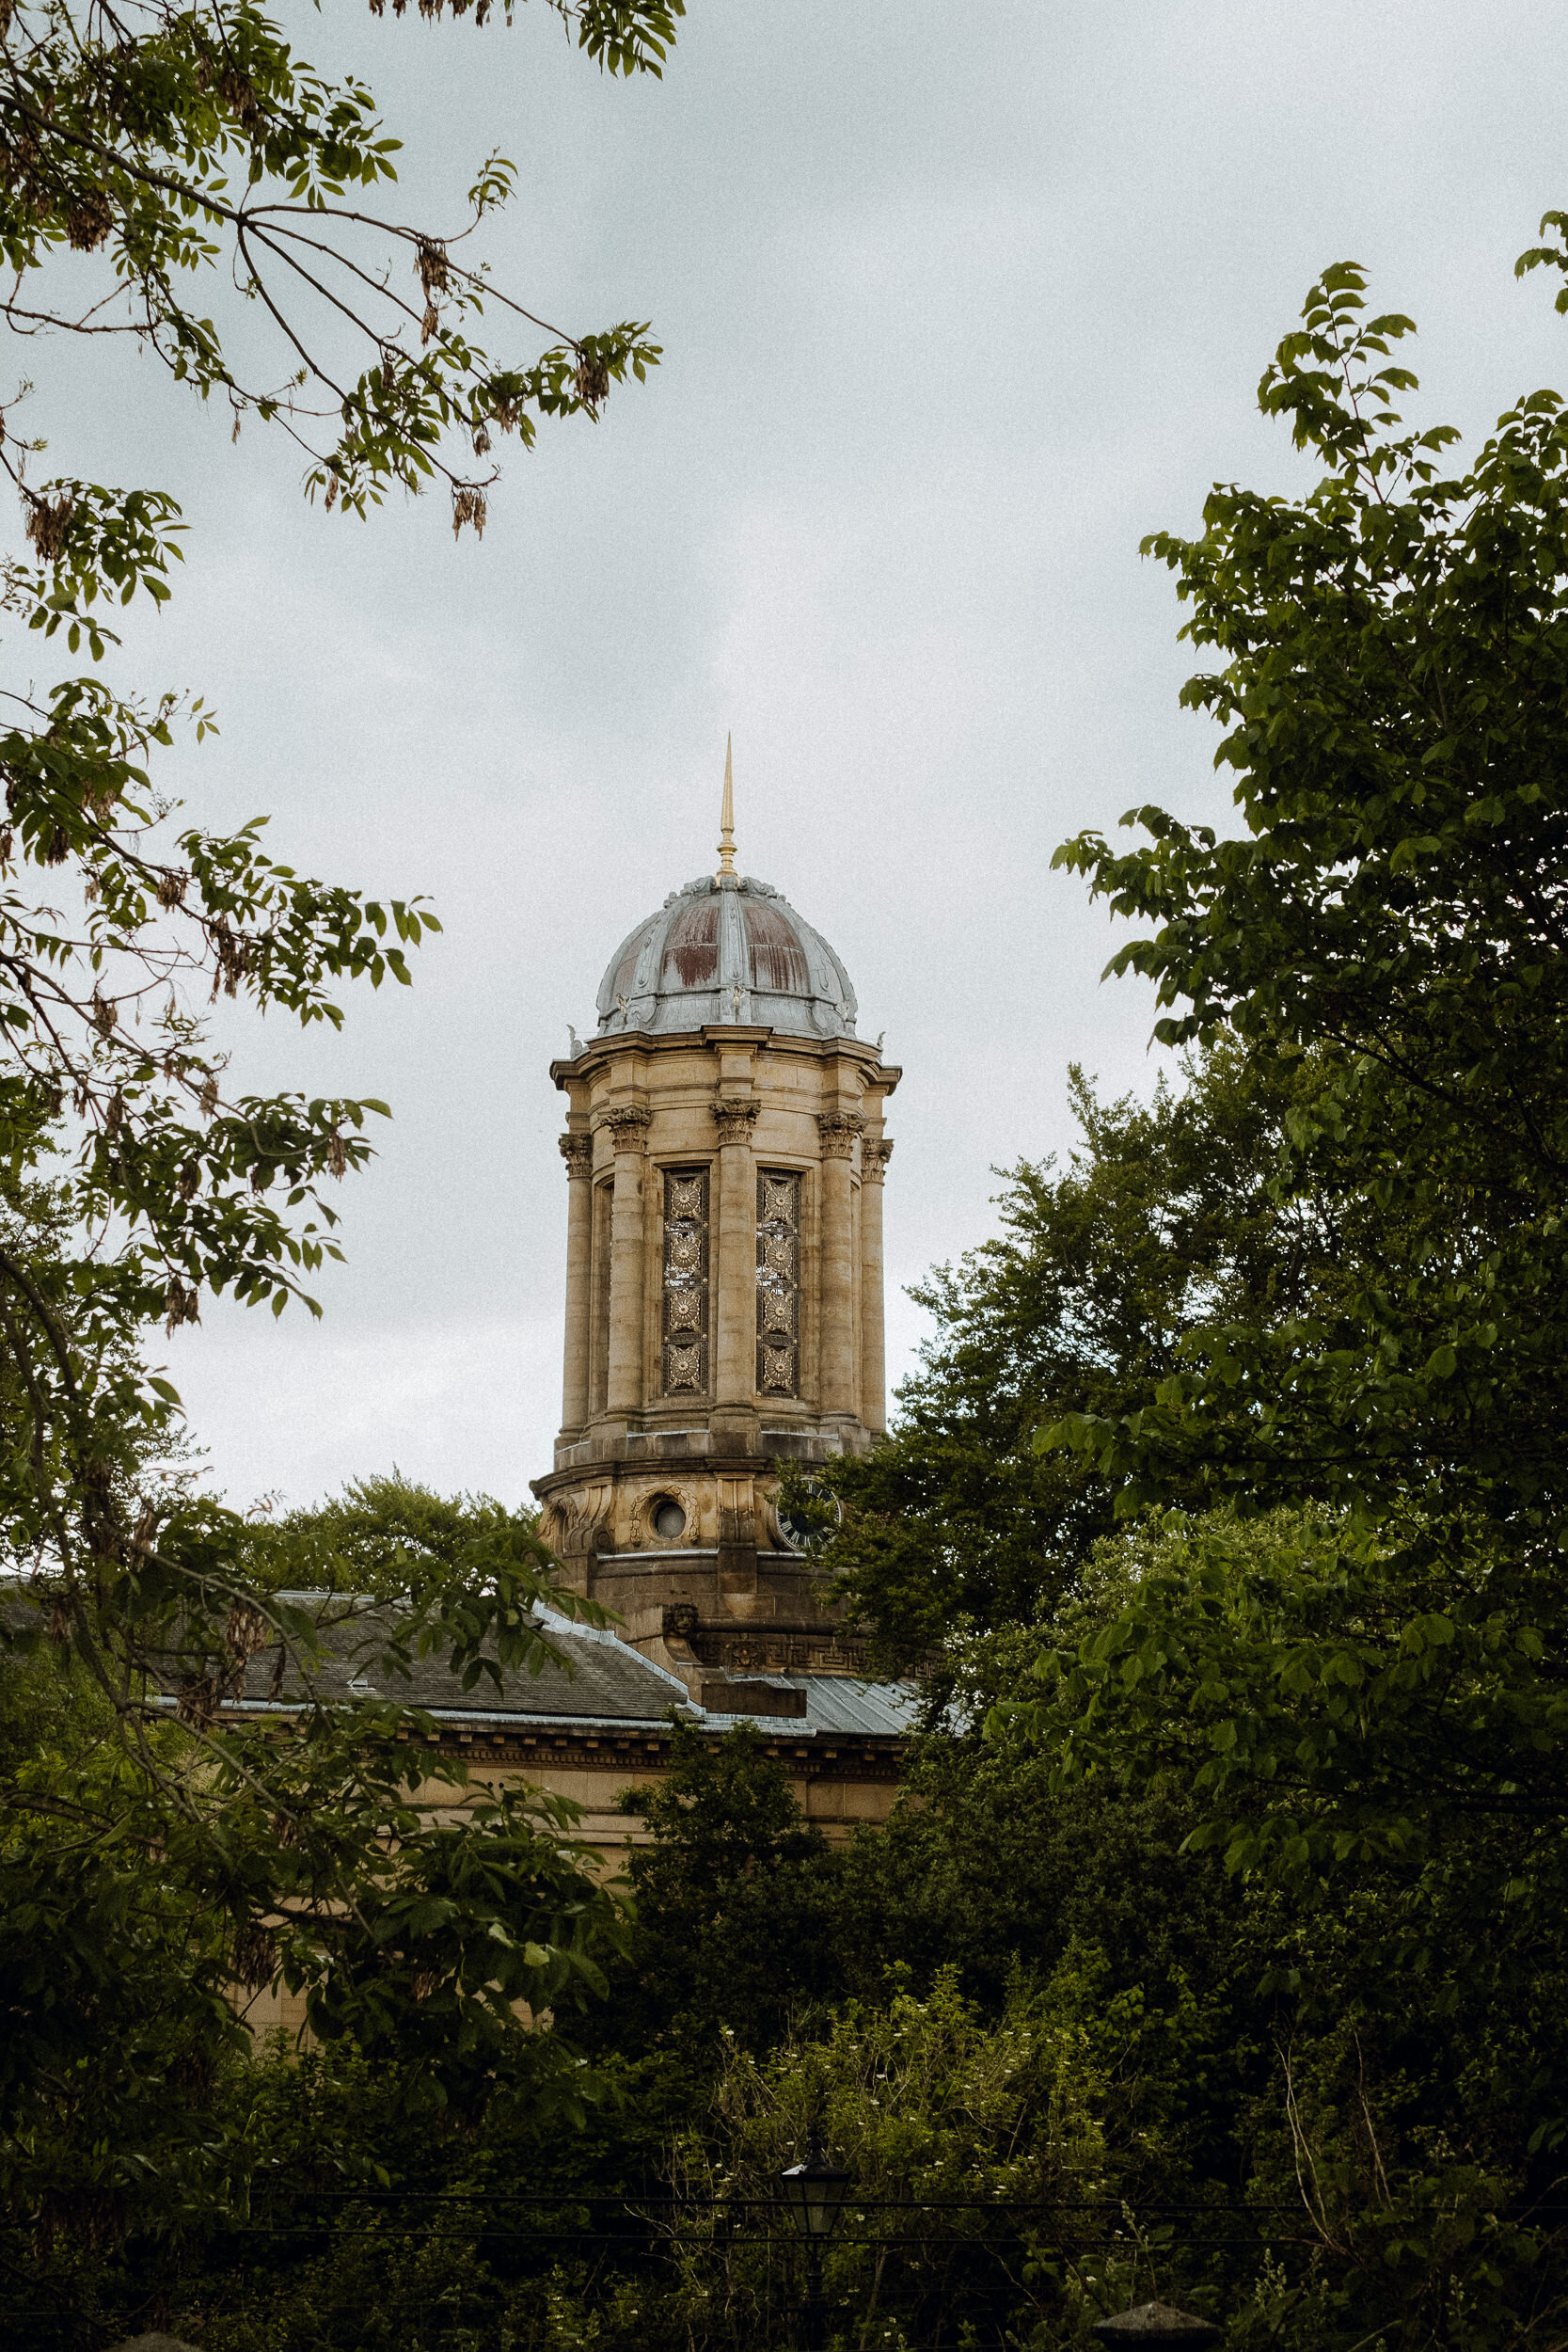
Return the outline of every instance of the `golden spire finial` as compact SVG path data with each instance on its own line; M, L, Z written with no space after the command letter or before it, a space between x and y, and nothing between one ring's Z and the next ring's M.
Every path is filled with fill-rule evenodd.
M720 878L735 875L733 774L733 752L731 737L727 734L725 771L721 807L720 854L721 860Z

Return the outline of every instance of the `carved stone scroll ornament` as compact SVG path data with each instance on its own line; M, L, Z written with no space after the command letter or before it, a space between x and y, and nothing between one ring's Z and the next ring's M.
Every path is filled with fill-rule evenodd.
M818 1115L817 1122L824 1158L847 1160L852 1157L856 1141L863 1130L864 1122L858 1113L828 1113Z
M629 1151L640 1152L644 1150L650 1116L647 1110L630 1106L621 1106L609 1109L604 1114L603 1124L610 1131L614 1148L617 1152Z
M864 1182L880 1184L884 1182L888 1164L895 1147L891 1139L883 1138L878 1141L863 1141L862 1155L862 1175Z
M592 1173L593 1143L590 1136L568 1134L559 1137L559 1148L564 1162L568 1180L587 1177Z
M613 1492L607 1486L597 1483L586 1491L554 1505L558 1540L556 1548L562 1558L614 1552L615 1546L610 1524Z
M756 1103L739 1099L720 1098L711 1105L721 1145L750 1142L760 1106Z

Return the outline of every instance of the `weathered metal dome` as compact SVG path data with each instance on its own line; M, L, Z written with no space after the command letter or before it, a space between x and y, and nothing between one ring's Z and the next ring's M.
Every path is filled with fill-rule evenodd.
M696 1029L708 1025L768 1025L782 1032L821 1038L854 1036L857 1007L853 988L837 955L770 884L728 871L689 882L629 934L610 961L597 997L599 1035L629 1030L655 1034Z

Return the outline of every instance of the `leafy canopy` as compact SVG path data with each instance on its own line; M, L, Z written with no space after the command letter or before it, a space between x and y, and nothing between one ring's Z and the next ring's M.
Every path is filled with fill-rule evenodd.
M1176 1779L1199 1804L1202 1841L1313 1898L1370 1865L1412 1865L1400 1936L1420 1954L1454 1933L1444 1889L1462 1888L1477 1970L1488 1966L1499 1905L1560 1916L1568 1450L1564 879L1568 827L1568 411L1550 390L1517 401L1465 473L1440 470L1450 431L1406 432L1389 403L1415 384L1386 355L1412 329L1397 315L1362 322L1362 274L1348 263L1325 273L1263 378L1259 398L1319 460L1317 484L1296 501L1217 487L1199 539L1152 538L1193 612L1185 634L1223 658L1184 688L1186 704L1219 717L1245 832L1233 839L1142 809L1148 844L1124 854L1085 834L1057 853L1121 914L1153 924L1113 962L1156 978L1171 1042L1225 1031L1286 1071L1313 1057L1320 1083L1288 1116L1282 1201L1314 1192L1363 1208L1356 1252L1338 1291L1292 1313L1217 1316L1183 1340L1175 1367L1128 1411L1064 1415L1037 1442L1074 1452L1117 1489L1117 1509L1177 1508L1125 1602L1083 1643L1042 1649L1043 1696L1000 1711L994 1728L1044 1740L1061 1772ZM1264 1536L1238 1522L1279 1513Z
M1101 1100L1084 1072L1069 1072L1069 1096L1081 1134L1065 1165L1020 1163L1006 1178L999 1234L912 1292L938 1325L917 1371L899 1391L900 1416L887 1444L864 1459L847 1458L829 1472L844 1516L828 1533L822 1559L885 1661L900 1672L925 1660L962 1624L1031 1623L1068 1595L1096 1542L1113 1527L1113 1489L1084 1455L1036 1447L1037 1430L1074 1413L1107 1421L1133 1410L1180 1365L1183 1342L1217 1320L1283 1318L1325 1309L1341 1296L1369 1235L1366 1205L1319 1184L1280 1185L1290 1151L1286 1122L1312 1101L1323 1078L1315 1057L1282 1065L1222 1038L1188 1057L1180 1087L1160 1080L1151 1102Z
M0 577L0 607L33 661L49 649L89 665L43 688L10 682L0 725L0 1435L1 1662L30 1693L0 1768L7 2059L0 2076L0 2165L15 2209L48 2227L173 2227L194 2201L240 2193L245 2157L220 2090L235 2033L230 1990L292 1987L323 2040L405 2058L398 2081L413 2108L482 2104L500 2083L580 2088L569 2040L530 2026L595 1993L620 1915L572 1840L570 1806L467 1791L461 1766L433 1766L400 1695L418 1658L436 1654L469 1686L550 1657L543 1603L576 1610L526 1518L372 1484L333 1524L257 1531L208 1498L178 1458L179 1398L148 1352L219 1294L281 1311L338 1248L329 1186L367 1162L380 1103L249 1091L208 1026L219 1000L336 1027L351 983L403 983L435 916L415 895L385 899L309 876L266 849L263 818L218 831L173 805L154 778L176 724L212 731L203 703L113 692L101 673L118 608L170 596L185 524L166 490L44 476L24 385L0 402L0 460L22 511ZM324 78L248 0L0 0L0 314L14 336L68 335L101 398L112 396L103 357L126 340L208 402L282 431L320 507L366 518L392 489L443 488L454 530L483 532L499 437L531 446L542 420L597 419L612 390L657 362L641 323L557 329L489 277L477 237L514 183L504 157L483 161L455 222L410 223L385 208L399 151L358 77ZM585 56L613 76L662 71L683 0L546 0ZM385 1609L361 1615L349 1599L356 1559L375 1555ZM348 1653L384 1694L373 1707L342 1703ZM231 1707L259 1685L280 1712L260 1726Z
M1558 1537L1563 1512L1562 1184L1568 1165L1563 872L1568 807L1560 737L1568 662L1568 419L1557 393L1538 390L1510 407L1467 472L1440 470L1451 428L1406 432L1389 401L1416 384L1386 354L1413 329L1396 314L1361 321L1363 276L1349 262L1326 272L1260 383L1259 400L1320 462L1317 485L1300 501L1216 486L1198 539L1156 533L1145 546L1176 573L1189 640L1222 658L1183 688L1182 702L1219 720L1244 831L1226 839L1150 807L1130 813L1150 840L1124 853L1085 834L1057 851L1117 914L1153 926L1119 951L1109 969L1148 974L1169 1007L1156 1034L1170 1043L1228 1030L1265 1057L1321 1056L1328 1081L1289 1121L1300 1178L1370 1205L1383 1231L1343 1313L1216 1321L1138 1414L1064 1429L1123 1486L1127 1507L1167 1497L1334 1498L1370 1511L1402 1500L1479 1513L1513 1538Z

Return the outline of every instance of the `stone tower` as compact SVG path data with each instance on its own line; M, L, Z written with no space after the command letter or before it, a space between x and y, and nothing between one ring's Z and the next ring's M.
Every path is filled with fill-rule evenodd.
M732 788L727 761L719 871L677 889L616 950L599 993L597 1036L550 1073L569 1104L562 1150L569 1195L562 1424L552 1471L535 1482L546 1534L578 1588L618 1612L624 1639L689 1678L708 1673L852 1671L857 1662L812 1592L816 1573L774 1500L779 1466L868 1449L884 1426L882 1187L890 1153L882 1110L901 1073L855 1035L855 995L838 957L771 886L735 871Z

